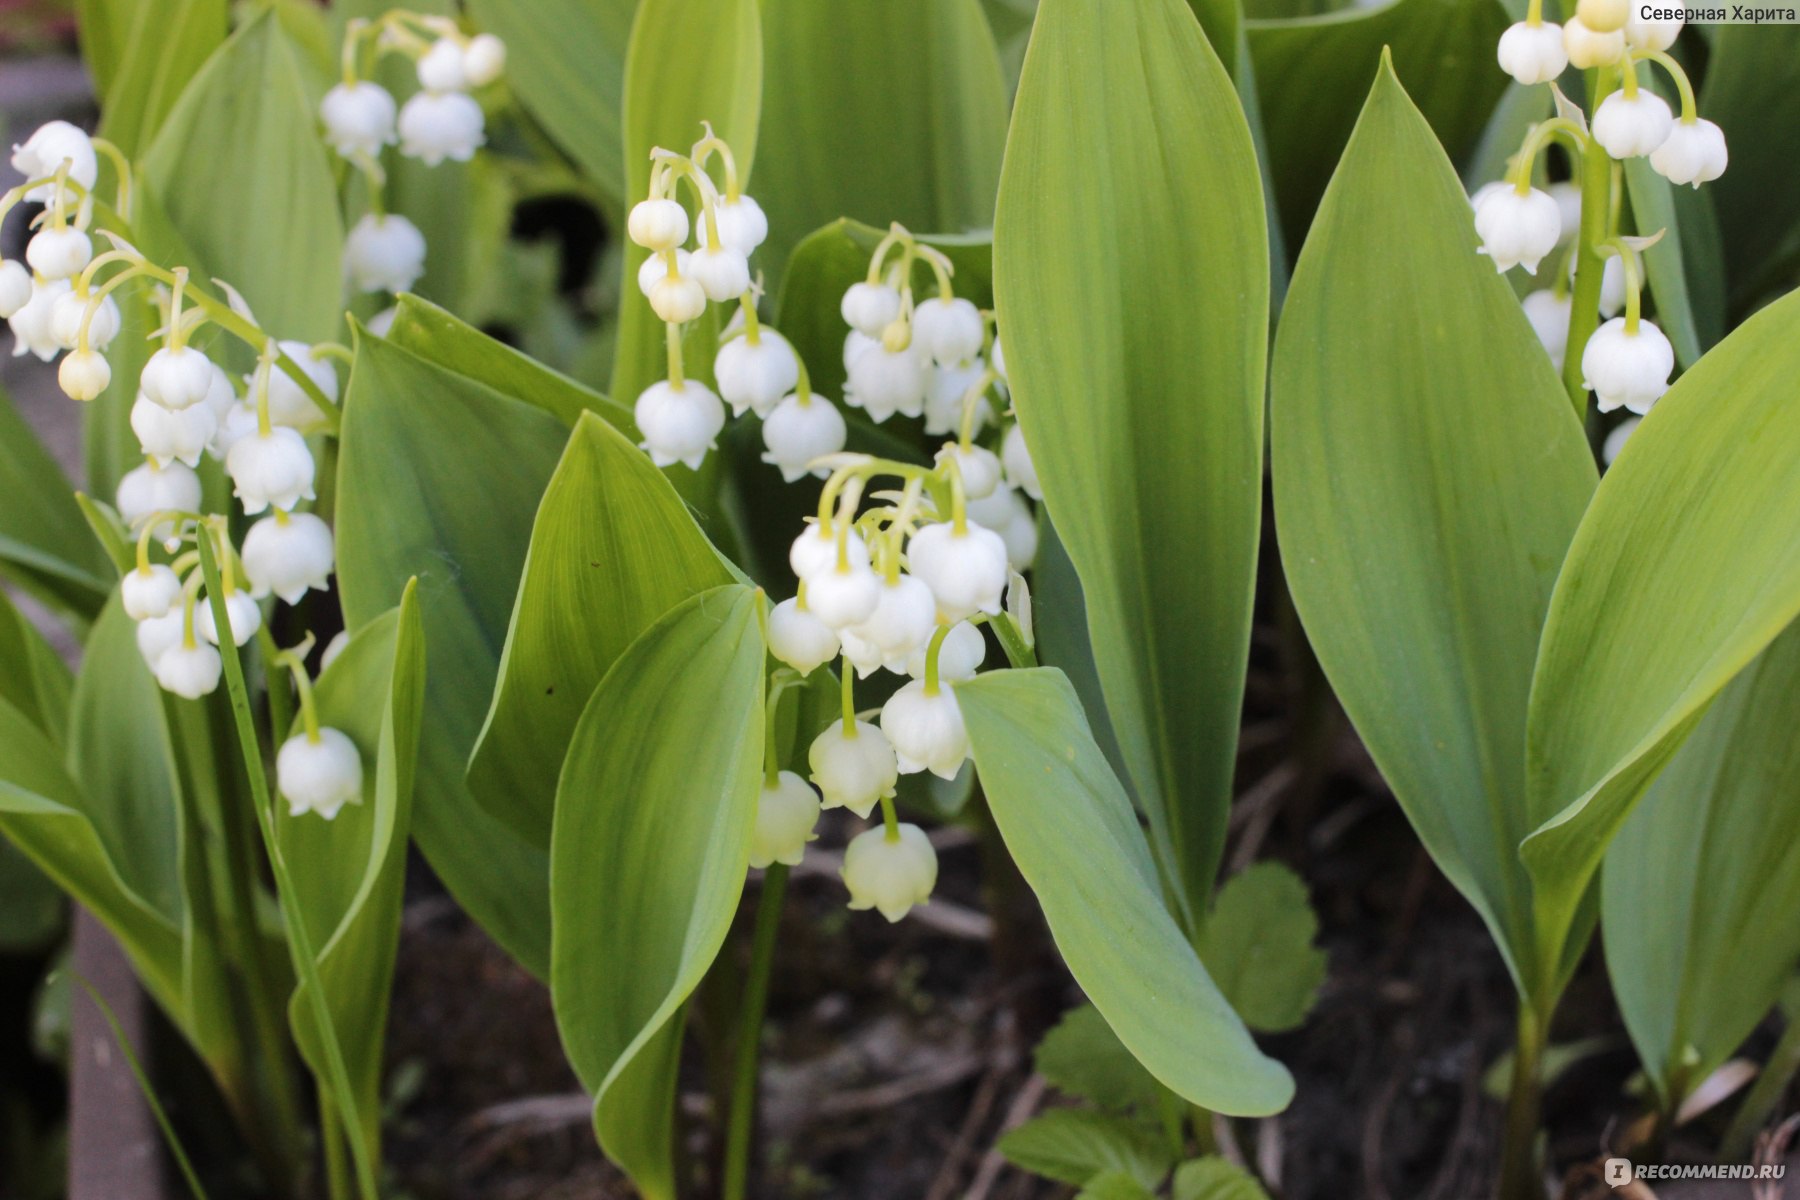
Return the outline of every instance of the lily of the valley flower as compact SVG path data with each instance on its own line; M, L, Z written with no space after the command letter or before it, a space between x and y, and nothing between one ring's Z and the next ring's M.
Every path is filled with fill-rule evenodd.
M1500 67L1522 85L1532 85L1556 79L1569 66L1561 25L1540 21L1536 22L1522 21L1514 23L1503 33L1498 45L1497 56Z
M412 96L401 108L397 123L402 154L420 159L426 166L434 166L445 160L468 161L485 141L484 116L481 107L474 99L459 91L442 92L422 91Z
M346 804L362 803L363 768L360 754L352 741L340 731L329 727L319 727L315 734L302 732L288 739L277 754L276 767L278 792L289 803L289 816L296 817L312 812L327 820L333 820Z
M248 643L262 626L262 614L259 606L249 594L234 589L227 592L225 602L232 641L240 647ZM208 642L216 646L220 644L220 638L210 600L203 597L195 607L195 631Z
M1497 270L1503 272L1515 265L1523 265L1528 272L1534 273L1540 261L1555 250L1561 231L1561 211L1555 200L1545 192L1532 187L1522 192L1512 185L1482 194L1475 211L1475 226L1482 239L1480 252L1491 257Z
M1006 546L1000 535L970 520L961 531L951 522L928 525L916 531L907 549L912 572L928 586L936 599L939 618L948 624L963 620L981 611L994 616L1000 613L1009 570Z
M858 282L848 288L840 304L840 312L845 322L855 330L870 338L879 339L888 325L898 318L901 308L901 297L896 289L880 283Z
M838 655L841 646L837 633L815 616L794 597L783 601L773 607L768 618L768 636L770 653L805 677Z
M412 222L399 215L370 213L362 217L351 230L345 242L344 259L345 274L352 287L359 292L384 291L397 293L408 290L423 272L427 248L424 236Z
M923 351L941 366L952 366L973 359L982 349L984 325L980 312L971 301L960 297L933 297L917 305L913 314L913 337Z
M791 866L800 863L807 843L815 838L813 833L821 808L817 794L797 773L782 770L773 784L765 781L758 794L748 864L754 868L766 868L777 862Z
M69 164L68 179L91 191L98 179L98 159L91 137L68 121L54 120L41 126L22 144L14 144L11 161L12 167L27 179L53 176L66 160ZM45 183L25 193L24 200L48 204L55 198L55 183ZM65 202L73 202L77 199L72 189L65 189Z
M951 687L941 684L934 688L924 679L910 681L891 696L881 711L881 728L894 748L900 773L908 774L928 771L947 780L953 780L970 754L969 740L957 700Z
M322 519L310 513L277 513L254 523L244 537L241 556L251 595L258 598L273 593L289 604L296 604L309 589L324 589L334 565L334 541L331 529Z
M338 84L328 91L321 102L320 115L326 129L327 139L339 155L349 158L361 155L372 159L380 154L383 148L396 140L396 102L385 88L367 81Z
M1599 411L1606 412L1622 407L1643 416L1667 390L1675 362L1672 345L1659 328L1648 320L1639 321L1634 332L1627 318L1615 318L1604 323L1590 338L1582 354L1583 386L1595 394Z
M843 450L847 436L847 426L843 415L824 397L810 393L806 398L790 394L768 413L762 431L767 452L762 456L763 461L779 468L785 482L792 483L809 474L824 478L830 473L826 468L813 468L810 464L819 457Z
M152 563L126 571L121 580L121 604L127 615L137 622L166 616L180 599L182 592L181 580L171 568L165 565Z
M1727 168L1729 156L1723 130L1714 122L1698 117L1691 120L1684 117L1674 123L1666 138L1650 155L1651 166L1673 184L1690 184L1696 188L1721 176Z
M885 827L875 827L860 834L846 847L842 875L851 896L849 907L856 910L877 909L889 922L898 922L914 905L926 903L935 887L938 860L925 831L911 823L898 823L891 838Z
M1592 124L1593 137L1613 159L1624 159L1652 154L1669 137L1673 124L1673 115L1667 102L1650 90L1639 88L1633 96L1622 90L1608 95L1595 112Z
M290 510L303 499L312 499L315 468L313 457L301 434L290 428L275 425L266 434L259 431L243 438L230 448L226 461L226 470L247 515L259 514L269 507Z
M731 406L733 417L753 410L759 417L767 417L773 408L796 387L799 380L799 362L792 345L776 331L762 327L754 344L747 336L733 337L720 346L714 361L714 376L721 398ZM649 262L660 261L660 256L653 256Z
M1599 31L1585 24L1578 15L1565 21L1563 27L1564 48L1570 65L1582 70L1618 63L1623 58L1626 48L1623 30Z
M634 408L635 421L644 438L641 444L657 467L667 467L679 462L698 470L724 424L725 412L721 399L703 384L689 378L682 382L661 381L650 386L639 397Z
M808 762L812 781L820 790L823 808L844 807L860 817L867 817L881 800L894 795L899 775L895 751L882 731L872 723L856 720L847 731L843 722L835 721L815 738L809 747Z

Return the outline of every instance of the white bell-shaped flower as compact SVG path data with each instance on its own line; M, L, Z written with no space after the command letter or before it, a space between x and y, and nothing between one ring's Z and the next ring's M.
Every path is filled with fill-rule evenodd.
M821 665L837 656L840 646L837 633L800 604L797 598L789 598L774 606L768 617L769 648L772 655L804 676L809 675Z
M1674 123L1666 139L1650 155L1651 166L1673 184L1689 184L1696 188L1721 176L1728 165L1729 157L1724 133L1718 125L1708 120L1697 118L1693 121L1679 120Z
M792 543L789 552L789 564L797 578L804 580L833 569L840 561L839 533L832 525L815 523L808 526ZM844 531L841 558L849 566L868 567L871 561L866 541L852 528Z
M1498 43L1497 56L1500 67L1522 85L1532 85L1557 79L1568 65L1562 29L1558 24L1547 22L1532 23L1521 21L1513 24L1503 33Z
M194 404L182 409L170 409L154 402L140 390L130 413L130 424L144 454L161 467L175 461L194 468L215 437L218 420L213 407L204 403ZM65 363L80 356L72 355Z
M234 589L226 595L225 603L232 641L240 647L248 643L262 626L262 614L259 605L248 593ZM202 595L196 603L194 624L196 632L209 643L216 646L220 644L219 632L209 597Z
M967 503L965 507L968 518L986 528L1004 535L1006 528L1018 515L1022 501L1014 503L1019 491L1003 480L988 496Z
M1033 566L1039 543L1039 535L1036 517L1029 504L1015 491L1009 491L1007 500L1013 511L1011 517L998 532L1006 546L1008 562L1013 571L1022 572Z
M983 447L974 444L965 450L958 442L949 442L939 449L935 460L940 467L948 460L956 462L966 500L979 500L992 494L1002 479L1002 463L997 455Z
M1604 413L1623 407L1639 415L1644 415L1667 390L1675 362L1672 344L1657 326L1646 320L1640 321L1636 333L1628 331L1627 318L1609 319L1590 338L1582 354L1583 386L1595 394L1599 410Z
M804 402L797 394L786 397L768 414L761 431L767 452L762 455L763 461L779 468L785 482L793 483L809 473L823 479L829 475L829 468L810 466L817 458L843 450L847 436L847 425L841 413L824 397L812 393Z
M722 243L746 258L760 246L768 235L768 221L760 205L750 196L741 194L735 199L721 198L715 210L719 236Z
M937 671L940 682L958 682L972 678L976 675L986 656L986 641L979 628L968 621L962 621L953 626L945 636L938 650ZM909 654L905 666L905 673L914 679L922 680L926 672L929 645L928 641Z
M1648 89L1640 88L1633 98L1621 90L1608 95L1595 112L1592 123L1592 135L1613 159L1626 159L1650 154L1662 145L1670 135L1675 120L1667 102Z
M156 660L153 669L157 683L166 691L190 700L209 694L217 688L222 672L222 660L219 650L212 645L204 643L190 644L182 641L164 651Z
M872 828L852 839L846 849L841 873L851 897L849 907L854 910L876 909L890 922L900 921L915 905L927 903L935 886L938 870L936 853L924 831L914 824L898 822L895 840L889 840L884 825Z
M762 328L754 345L745 336L733 337L721 345L714 361L714 376L721 398L731 406L733 416L742 416L745 411L753 411L760 417L766 417L782 399L796 388L799 377L798 357L791 344L775 330Z
M868 564L839 565L835 564L829 568L805 577L808 607L819 620L840 633L870 617L881 599L882 588L879 577Z
M267 435L258 431L237 441L226 456L226 470L247 515L258 515L270 506L289 511L303 499L314 499L314 459L302 435L290 428L274 425Z
M287 426L306 433L322 430L329 425L328 417L307 392L278 365L271 365L267 379L269 416L274 424ZM281 350L319 389L330 401L337 401L339 388L337 375L329 360L317 356L311 346L303 342L284 340L279 343Z
M186 619L182 606L177 602L164 615L138 620L135 632L136 644L141 656L153 675L162 656L183 642Z
M199 404L206 399L212 387L214 365L204 353L191 346L163 346L150 356L140 375L140 392L153 403L171 410L181 410Z
M153 462L147 462L123 475L116 490L115 507L128 529L136 529L143 520L158 512L198 512L202 502L202 490L198 474L184 464L176 463L160 466ZM157 524L153 537L166 541L173 533L173 522L163 521Z
M60 299L71 292L71 280L33 278L29 299L7 319L15 340L13 351L15 357L29 352L44 362L51 361L62 348L55 336L53 325L54 308Z
M858 357L866 351L881 344L879 338L870 336L852 328L846 335L843 352L843 365L847 377Z
M797 773L783 770L773 785L765 780L759 791L752 832L748 863L751 868L766 868L777 862L791 866L801 862L806 844L814 839L813 833L821 808L817 794Z
M326 130L326 140L339 155L347 158L361 155L374 159L380 155L383 148L396 140L395 126L397 109L393 96L380 85L365 80L352 83L339 83L328 91L321 102L320 115Z
M402 107L397 121L401 154L420 159L426 166L434 166L445 160L468 161L485 141L484 118L480 105L465 93L455 91L438 93L422 91L413 95Z
M1526 295L1522 302L1523 310L1535 333L1555 367L1559 372L1563 364L1573 300L1566 294L1560 296L1550 289L1539 289Z
M664 274L650 289L648 300L659 320L672 324L684 324L698 318L705 310L707 299L705 290L694 276Z
M1602 459L1608 466L1612 465L1622 451L1629 439L1641 424L1642 417L1632 416L1620 422L1614 429L1609 432L1602 445Z
M1578 0L1576 7L1577 17L1591 29L1603 32L1622 31L1628 22L1633 0Z
M1475 212L1475 226L1483 241L1478 251L1491 257L1497 270L1503 272L1515 265L1523 265L1529 273L1534 273L1539 262L1556 249L1561 231L1561 211L1555 200L1543 191L1533 188L1522 194L1513 185L1484 194Z
M121 600L124 611L132 620L141 621L166 616L179 602L182 592L181 579L168 565L150 564L144 567L134 567L126 572L121 580Z
M640 395L634 407L634 419L644 439L640 444L657 467L668 467L680 462L697 471L709 450L714 448L725 421L725 409L719 398L703 384L689 378L680 387L666 380L653 384Z
M900 314L902 302L900 294L895 288L879 283L857 282L848 288L840 304L840 311L843 318L853 329L871 338L879 339L884 331Z
M1546 190L1558 204L1561 223L1560 244L1566 244L1574 240L1579 232L1581 200L1580 186L1568 181L1549 183Z
M244 536L241 557L251 596L261 598L272 593L288 604L296 604L309 589L324 590L334 566L334 538L330 526L315 514L299 512L269 516L253 524Z
M1626 49L1623 29L1604 32L1589 28L1578 16L1570 18L1563 23L1564 48L1571 65L1581 70L1616 64L1622 60Z
M1684 6L1676 0L1658 0L1654 5L1634 1L1622 31L1627 45L1636 50L1667 51L1673 46L1685 24Z
M631 240L639 246L656 253L680 247L687 239L689 231L689 216L679 201L666 198L653 198L641 201L634 205L628 214L627 233Z
M1007 480L1016 487L1021 488L1031 499L1042 501L1043 495L1037 472L1020 426L1016 423L1007 430L1003 439L1001 456Z
M648 255L640 266L637 278L640 291L648 300L656 286L660 282L669 274L666 253L660 252ZM691 255L686 249L676 249L676 274L687 277L691 266Z
M316 739L303 732L287 739L277 754L276 767L278 793L288 802L290 818L310 812L329 820L334 819L345 805L362 803L363 768L360 754L351 739L340 731L329 727L320 727Z
M936 598L939 618L947 622L957 622L982 611L991 615L1000 614L1008 575L1008 559L1004 542L998 534L970 520L960 533L950 521L926 526L914 533L907 550L911 571L929 587Z
M924 582L905 574L901 574L891 581L882 578L878 603L869 617L844 632L867 644L878 657L879 664L897 673L903 673L909 657L915 650L929 642L937 626L936 599Z
M873 422L882 423L897 412L909 416L922 415L925 389L925 371L919 355L911 348L895 351L877 343L858 355L849 371L847 394L865 411Z
M959 705L950 686L940 685L935 693L927 692L924 679L915 679L904 685L892 695L881 710L880 725L895 750L900 774L911 774L927 770L946 780L954 779L969 754L969 742Z
M41 228L27 243L25 251L26 261L36 274L47 279L67 279L80 273L92 259L93 253L92 241L86 233L71 226Z
M91 139L88 134L67 121L53 120L41 126L22 144L14 144L11 166L27 180L53 176L66 160L70 164L68 178L88 190L94 189L98 176L98 159ZM54 197L56 188L51 182L28 190L24 196L25 201L48 204ZM65 203L74 204L80 201L73 189L65 189Z
M855 670L856 678L864 680L884 668L884 657L880 647L873 642L860 637L850 628L839 631L841 652Z
M230 405L220 419L208 449L213 456L222 462L228 460L231 450L241 441L258 433L259 421L255 407L247 402L237 402Z
M855 720L847 734L842 720L833 721L809 746L808 761L812 782L820 789L823 808L844 807L860 817L868 817L881 799L894 796L898 777L896 754L887 738L877 726L861 720Z
M689 261L693 278L699 283L707 298L716 302L728 302L741 296L750 288L750 272L747 258L735 250L723 245L715 249L704 245L691 253Z
M929 436L953 435L960 432L965 397L969 389L979 382L985 369L981 360L977 358L952 366L933 366L928 370L923 410L925 433ZM994 420L993 406L984 393L976 402L972 433L978 433Z
M239 397L228 374L215 364L212 373L212 378L204 402L217 416L222 423L226 416L239 402Z
M424 236L412 222L400 215L371 213L363 216L352 228L346 239L344 253L345 276L352 288L359 292L386 291L396 293L407 291L423 273L427 248Z
M30 302L33 292L32 273L18 260L0 260L0 319L10 319Z
M492 33L480 33L472 37L462 51L464 76L468 87L483 87L498 80L504 72L507 59L507 49L502 39Z
M70 353L59 366L58 381L63 391L72 399L79 401L91 401L104 392L111 379L111 369L106 359L97 351L91 349Z
M951 366L977 357L983 347L984 325L980 312L971 301L960 297L933 297L916 305L912 318L913 338L923 352L941 366Z
M70 290L58 296L51 308L51 328L53 337L64 349L77 349L82 323L92 298ZM122 326L122 313L114 297L108 294L101 299L88 323L87 344L93 350L105 350L117 336Z
M420 85L428 91L441 93L459 91L468 86L464 50L457 40L451 37L440 37L420 57L417 63L417 73Z

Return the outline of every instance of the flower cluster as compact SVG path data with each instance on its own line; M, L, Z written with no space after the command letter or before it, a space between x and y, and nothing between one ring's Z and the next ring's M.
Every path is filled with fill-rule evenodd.
M1580 387L1593 393L1602 413L1623 407L1641 416L1666 392L1675 361L1668 338L1639 312L1643 277L1639 255L1656 239L1623 237L1617 228L1621 185L1618 161L1647 156L1651 167L1673 183L1697 186L1721 176L1729 161L1723 133L1716 124L1699 117L1690 80L1668 51L1684 27L1683 18L1646 20L1645 9L1622 0L1583 0L1564 26L1543 20L1541 0L1532 0L1526 18L1505 31L1497 48L1500 66L1522 84L1550 83L1559 115L1532 127L1505 180L1485 185L1471 198L1481 249L1501 272L1519 264L1532 274L1544 258L1566 253L1569 269L1556 272L1552 287L1532 292L1524 300L1527 317L1560 371L1569 352L1579 353ZM1538 155L1556 138L1565 142L1581 166L1584 185L1533 186ZM1553 83L1569 66L1596 71L1593 93L1600 98L1590 123ZM1681 100L1678 118L1664 99L1640 85L1638 66L1651 62L1668 73ZM1594 276L1584 287L1582 273Z

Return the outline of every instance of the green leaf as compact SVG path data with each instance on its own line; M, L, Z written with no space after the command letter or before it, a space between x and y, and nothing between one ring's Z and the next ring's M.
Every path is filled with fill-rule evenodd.
M319 724L340 730L355 742L365 763L363 802L345 808L330 822L309 813L294 819L278 804L273 827L295 884L306 926L316 937L319 977L355 1095L360 1128L349 1132L362 1140L372 1162L379 1159L382 1107L383 1047L399 932L414 776L424 702L425 649L415 587L407 589L399 609L362 627L318 682L315 695ZM311 991L303 985L295 993L288 1018L297 1042L317 1078L328 1078L327 1055L318 1038L318 1019L310 1013Z
M1532 662L1557 571L1595 484L1595 468L1581 427L1509 286L1479 254L1465 195L1435 136L1390 69L1382 68L1318 214L1287 299L1272 368L1274 497L1283 564L1299 615L1332 687L1437 865L1482 914L1523 990L1533 988L1529 884L1513 850L1531 828L1522 751Z
M1015 1166L1063 1183L1082 1185L1102 1174L1120 1173L1146 1188L1158 1186L1173 1164L1173 1158L1157 1125L1081 1109L1056 1109L1042 1114L1005 1133L995 1146Z
M308 60L271 11L265 9L235 33L186 88L143 158L143 176L175 228L199 257L186 265L223 278L242 293L264 328L279 336L319 342L338 335L342 305L341 255L343 236L332 169L319 131L307 80Z
M1800 294L1792 294L1757 313L1677 381L1640 428L1603 480L1577 533L1553 596L1532 683L1527 760L1534 831L1520 849L1537 888L1537 920L1546 948L1575 950L1566 933L1608 842L1722 688L1800 614L1800 407L1789 402L1800 365Z
M1387 50L1405 79L1409 93L1454 161L1460 161L1475 147L1510 80L1494 63L1494 47L1510 19L1496 0L1401 0L1392 4L1313 17L1247 22L1248 43L1254 63L1274 190L1289 245L1300 245L1356 120L1358 98Z
M601 1146L650 1200L674 1197L672 1124L681 1007L714 959L729 929L743 886L763 755L763 673L766 651L758 626L759 595L740 585L700 593L679 605L626 649L595 691L575 731L557 795L552 853L552 994L565 1049L584 1085L595 1095L595 1126Z
M1800 255L1800 190L1793 186L1793 165L1800 156L1800 26L1744 26L1720 26L1710 54L1699 111L1722 127L1732 154L1729 171L1704 189L1712 195L1725 248L1725 274L1735 309L1752 302L1763 292L1792 284L1782 278Z
M1152 858L1127 796L1094 742L1067 678L1052 668L994 671L955 687L988 803L1007 846L1043 907L1051 932L1075 978L1127 1048L1160 1082L1194 1104L1234 1115L1268 1115L1286 1106L1293 1092L1287 1070L1260 1053L1165 908Z
M1326 954L1313 944L1319 928L1303 881L1290 869L1274 861L1255 864L1227 881L1220 891L1197 949L1210 974L1249 1028L1263 1032L1283 1032L1299 1027L1311 1009L1326 972Z
M1184 926L1198 929L1222 848L1235 756L1259 535L1269 271L1263 201L1251 137L1230 79L1181 0L1154 0L1105 8L1078 0L1043 0L1026 60L1004 168L995 237L996 296L1015 403L1050 512L1083 585L1094 656L1135 795L1150 817L1153 845ZM1103 160L1133 164L1126 176L1094 169Z
M548 857L482 808L463 782L467 761L486 712L526 551L532 516L566 438L566 429L552 415L463 375L455 374L386 340L360 334L346 397L338 470L338 578L347 624L356 631L398 604L410 578L416 575L432 685L427 696L413 834L427 858L464 907L527 968L543 975L549 961Z
M762 262L773 287L790 252L812 231L841 216L884 227L894 220L916 231L960 232L991 227L1007 123L1007 93L994 40L977 0L921 0L900 4L821 4L814 0L768 0L763 4L764 78L764 135L760 138L756 190L771 224Z
M226 0L162 0L131 5L127 32L111 32L108 39L118 39L117 74L108 79L99 134L113 141L130 158L148 146L186 87L213 52L227 39L228 19Z
M506 85L618 212L628 207L621 119L627 45L638 0L534 0L528 5L512 0L466 0L474 24L501 37L507 45Z
M1187 1161L1176 1168L1173 1183L1172 1200L1268 1200L1268 1195L1255 1178L1222 1158L1206 1157Z
M72 496L68 478L4 391L0 393L0 495L7 497L0 509L0 573L42 599L90 619L101 609L115 576Z
M97 96L104 101L121 67L134 22L131 16L139 6L136 0L73 0L82 58L94 83Z
M1165 1092L1155 1078L1136 1060L1093 1005L1085 1004L1066 1012L1038 1045L1033 1059L1037 1071L1052 1085L1070 1095L1090 1101L1102 1109L1117 1111L1155 1107Z
M1076 1200L1154 1200L1155 1194L1128 1172L1119 1170L1107 1170L1091 1178L1077 1195Z
M558 776L573 732L596 685L628 645L678 603L701 591L732 582L733 576L695 524L669 482L631 442L591 413L578 420L539 506L500 665L492 703L468 769L468 784L481 802L534 844L549 847Z
M55 883L9 842L0 837L0 954L35 955L47 949L64 926L65 910L63 894Z
M0 590L0 697L13 705L58 744L66 743L69 719L72 677L62 658L26 616Z

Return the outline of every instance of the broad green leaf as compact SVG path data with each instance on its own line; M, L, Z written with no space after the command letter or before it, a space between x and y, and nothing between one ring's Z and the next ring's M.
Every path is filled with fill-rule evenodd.
M1124 777L1127 768L1111 725L1089 639L1086 607L1079 579L1052 521L1040 508L1038 516L1040 542L1030 581L1038 640L1036 651L1041 665L1059 668L1071 680L1096 740L1116 774Z
M583 1083L595 1096L595 1126L601 1146L650 1200L674 1197L672 1123L681 1008L723 945L742 891L762 764L764 643L757 626L761 596L736 584L692 596L647 630L618 658L589 701L574 734L558 791L552 847L552 995L565 1049Z
M770 233L762 263L773 287L789 254L808 233L841 216L883 227L897 220L916 232L981 230L991 227L1007 118L1007 94L995 43L978 0L914 0L910 3L821 4L816 0L764 0L764 115L755 192L770 220Z
M1791 294L1755 314L1683 376L1657 405L1604 478L1574 539L1551 603L1532 684L1527 755L1531 814L1536 828L1520 850L1536 884L1537 918L1545 949L1575 951L1566 931L1614 833L1722 688L1800 614L1800 407L1792 403L1793 379L1800 374L1800 294Z
M1246 22L1276 198L1289 245L1300 245L1356 120L1358 101L1386 50L1391 56L1413 99L1454 161L1460 161L1478 142L1510 79L1494 62L1494 47L1510 19L1497 0L1399 0L1376 8L1353 8L1327 15Z
M0 574L41 598L91 619L99 610L113 584L113 572L72 497L68 478L7 395L0 391L0 493L6 500L0 507Z
M134 24L133 13L139 6L139 0L73 0L82 58L94 83L97 96L104 102L121 67Z
M1231 82L1185 4L1172 0L1103 7L1079 0L1043 0L1026 60L1003 173L995 240L996 301L1016 408L1054 521L1083 584L1095 661L1135 795L1150 817L1153 845L1184 927L1200 928L1217 868L1231 790L1259 535L1269 272L1263 199L1250 134ZM1095 171L1105 160L1132 164L1128 172Z
M413 814L413 837L459 901L526 967L541 975L548 969L548 856L482 809L463 782L467 761L486 712L526 551L533 513L567 436L562 423L536 407L440 366L384 339L359 334L345 405L337 480L338 579L348 627L356 631L398 604L410 578L416 576L431 679L420 751L418 803Z
M1184 1162L1176 1168L1172 1188L1172 1200L1268 1200L1268 1195L1254 1177L1222 1158L1206 1157Z
M1153 1109L1166 1091L1132 1055L1093 1005L1085 1004L1068 1011L1039 1044L1034 1054L1035 1069L1053 1086L1070 1095L1090 1101L1104 1110L1127 1111L1137 1108Z
M1731 164L1725 174L1704 188L1712 195L1724 244L1725 274L1734 308L1753 302L1762 292L1782 285L1781 275L1800 257L1800 190L1794 187L1793 165L1800 156L1800 25L1719 27L1708 63L1699 105L1701 114L1721 125L1731 151Z
M363 803L346 807L329 823L313 813L292 818L277 804L275 831L301 900L299 911L318 953L318 975L357 1101L360 1129L352 1131L377 1159L382 1117L383 1043L399 933L415 765L424 703L425 650L415 588L407 591L398 610L362 627L319 680L315 694L319 723L349 735L364 759ZM294 1036L317 1078L328 1078L310 991L303 985L294 995L289 1017Z
M1515 82L1508 85L1488 120L1480 138L1460 165L1460 174L1465 190L1471 194L1485 184L1503 178L1509 160L1517 154L1532 125L1555 115L1554 99L1547 88L1519 84Z
M1129 1172L1115 1169L1104 1171L1091 1178L1077 1195L1076 1200L1154 1200L1155 1194Z
M66 736L71 681L67 667L29 621L0 592L0 697L56 745ZM56 884L0 835L0 953L36 953L63 927L64 903Z
M493 700L469 765L467 782L479 801L536 845L549 846L558 779L571 735L596 685L628 645L678 603L706 589L733 582L732 574L693 521L670 483L633 444L597 416L581 415L539 505L500 664Z
M993 671L955 687L988 803L1008 849L1042 905L1052 934L1076 980L1127 1048L1160 1082L1193 1103L1233 1115L1266 1115L1283 1109L1293 1094L1287 1070L1260 1053L1163 904L1157 872L1128 798L1093 740L1072 688L1060 671L1041 669Z
M227 38L228 20L226 0L161 0L132 5L128 31L120 42L116 76L108 80L99 132L133 158L148 146L186 86L210 56ZM118 30L108 34L108 40L119 38Z
M1002 1135L995 1147L1015 1166L1063 1183L1082 1185L1104 1173L1119 1172L1147 1188L1155 1188L1166 1176L1174 1160L1158 1127L1151 1123L1080 1109L1055 1109L1036 1117Z
M1523 990L1532 990L1530 890L1514 849L1530 828L1523 755L1531 665L1559 566L1595 485L1595 469L1581 427L1510 288L1480 255L1464 192L1437 139L1390 69L1382 68L1318 213L1285 306L1272 369L1273 472L1276 521L1287 580L1304 627L1335 692L1434 860L1484 917Z
M508 48L506 85L617 211L627 208L621 119L626 51L638 0L533 0L527 5L514 0L466 0L474 25L502 37Z
M1691 273L1687 263L1688 251L1675 204L1673 186L1652 168L1647 158L1638 157L1624 162L1625 178L1636 230L1646 238L1664 230L1663 238L1642 255L1647 281L1655 303L1656 324L1669 336L1682 369L1690 369L1708 346L1701 340L1700 325L1688 284ZM1716 261L1709 268L1717 270Z
M332 169L317 124L306 73L314 68L271 10L252 17L208 62L185 91L145 154L142 173L173 225L200 258L188 266L222 277L244 295L263 327L281 337L315 341L336 337L340 327L342 230Z
M1641 1057L1669 1112L1738 1047L1773 1005L1800 962L1800 929L1787 916L1800 908L1800 737L1800 626L1792 626L1728 685L1619 831L1605 858L1602 891L1604 945L1615 995Z
M1303 881L1290 869L1274 861L1255 864L1228 880L1221 889L1197 949L1219 988L1251 1029L1266 1032L1283 1032L1299 1027L1310 1010L1326 974L1326 954L1313 944L1319 928Z

